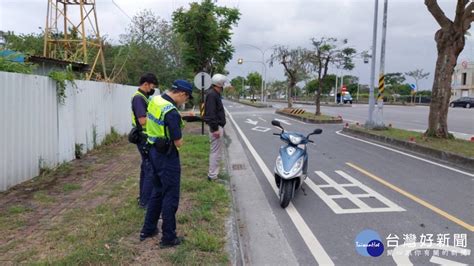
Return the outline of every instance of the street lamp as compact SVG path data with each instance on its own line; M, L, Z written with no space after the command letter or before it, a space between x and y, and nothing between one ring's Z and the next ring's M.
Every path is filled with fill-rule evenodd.
M266 66L264 62L262 61L250 61L246 60L246 62L257 63L261 63L263 67L264 71L263 71L261 87L261 102L263 102L263 98L264 84L264 74L266 78ZM243 64L243 59L241 58L239 58L237 62L239 63L237 64Z
M260 51L262 55L262 61L247 61L250 62L258 62L262 63L262 78L261 99L262 103L264 101L263 92L266 91L266 70L265 57L265 53L269 50L274 48L276 46L274 45L266 49L263 49L254 45L250 44L242 44L256 49ZM243 59L239 59L238 63L241 64L243 63Z

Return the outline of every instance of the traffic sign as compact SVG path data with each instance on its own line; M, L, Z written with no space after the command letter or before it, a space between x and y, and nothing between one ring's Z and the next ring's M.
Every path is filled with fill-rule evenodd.
M203 90L208 89L211 85L211 77L208 73L204 72L199 72L201 73L196 74L194 78L194 84L198 89Z
M346 91L347 90L346 86L342 86L341 91Z

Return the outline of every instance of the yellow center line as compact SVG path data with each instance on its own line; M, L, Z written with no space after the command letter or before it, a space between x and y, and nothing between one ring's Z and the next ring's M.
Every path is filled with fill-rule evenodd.
M352 163L346 162L347 165L355 169L369 177L388 187L397 192L422 205L438 214L455 223L463 227L472 232L474 232L474 226L469 224L450 214L431 204L400 188L392 184L373 174Z

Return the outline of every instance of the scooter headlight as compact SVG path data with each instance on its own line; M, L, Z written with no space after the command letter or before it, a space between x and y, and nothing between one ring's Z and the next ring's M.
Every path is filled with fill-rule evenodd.
M304 158L302 157L298 159L292 168L290 172L291 175L293 175L299 172L299 170L300 172L303 166L304 160Z
M277 170L281 173L283 173L283 165L281 156L278 156L276 160L276 164Z
M300 144L300 143L302 139L301 137L292 135L289 135L289 139L292 144L296 145Z

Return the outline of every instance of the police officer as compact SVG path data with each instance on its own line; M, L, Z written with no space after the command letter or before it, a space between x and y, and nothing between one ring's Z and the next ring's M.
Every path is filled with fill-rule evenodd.
M144 223L143 227L140 234L140 240L142 241L157 234L157 223L161 212L162 220L162 236L160 244L161 249L174 246L181 244L184 239L183 237L178 237L176 233L176 213L179 203L180 183L181 165L180 167L179 148L183 145L182 134L182 130L184 123L176 107L192 98L192 84L184 80L175 80L171 89L160 96L154 96L148 107L148 122L147 127L148 143L150 147L149 153L151 162L155 171L153 191L149 201Z
M132 123L133 127L137 127L144 133L141 134L142 138L137 145L139 151L142 159L141 165L139 187L139 192L138 203L141 208L146 208L147 203L153 188L152 180L153 176L153 169L148 157L145 153L146 137L145 133L146 129L147 119L146 114L149 101L149 96L153 94L158 83L156 76L151 73L147 73L140 77L140 86L134 94L132 98Z

